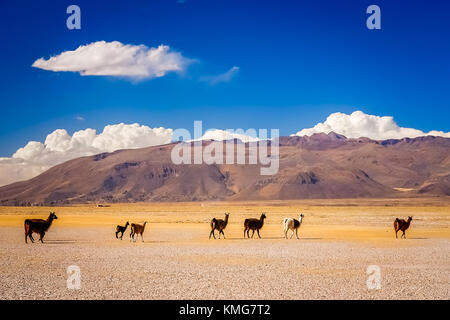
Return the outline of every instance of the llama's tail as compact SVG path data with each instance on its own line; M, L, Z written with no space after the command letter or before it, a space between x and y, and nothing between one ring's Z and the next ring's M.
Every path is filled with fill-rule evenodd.
M399 226L400 219L398 218L396 218L394 222L394 229L397 230L398 230Z
M288 218L284 218L283 221L283 229L285 232L287 228L287 224L289 219Z
M217 222L217 219L215 218L214 217L211 221L210 226L211 224L211 229L214 230Z
M25 235L26 234L28 234L30 229L30 220L26 219L24 222Z

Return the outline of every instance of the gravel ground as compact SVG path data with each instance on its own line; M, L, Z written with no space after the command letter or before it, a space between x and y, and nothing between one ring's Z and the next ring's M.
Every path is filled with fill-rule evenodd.
M37 243L25 245L22 228L12 227L0 227L0 247L2 254L0 261L0 299L363 299L450 299L450 239L421 239L395 240L371 245L359 242L311 238L297 240L271 239L250 239L204 240L204 229L180 226L175 230L155 229L144 235L145 243L115 240L110 229L100 227L78 228L54 228L49 231L46 244ZM369 276L366 272L368 265L379 265L381 272L381 290L368 290L366 282ZM81 290L67 289L67 268L71 265L78 265L81 271Z

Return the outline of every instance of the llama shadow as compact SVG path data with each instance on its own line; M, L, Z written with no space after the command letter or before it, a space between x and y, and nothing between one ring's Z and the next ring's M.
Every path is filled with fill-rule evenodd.
M255 234L255 238L254 236L253 240L287 240L284 238L285 237L261 237L261 239L259 239ZM253 239L251 238L244 238L240 237L242 238L227 238L224 240L251 240ZM298 241L299 240L322 240L325 238L305 238L299 237ZM286 239L289 240L292 240L290 238ZM224 239L215 239L218 240L222 240ZM213 239L211 238L211 240L215 240ZM293 241L294 238L292 238Z
M140 241L136 241L136 243L149 244L155 244L168 243L172 241L164 240L145 240L144 242ZM132 241L131 243L133 243Z
M45 240L44 238L44 244L71 244L79 242L80 241L74 240Z

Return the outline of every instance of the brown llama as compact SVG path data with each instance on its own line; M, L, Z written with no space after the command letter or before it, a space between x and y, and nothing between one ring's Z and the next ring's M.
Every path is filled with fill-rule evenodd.
M259 238L261 238L259 231L263 226L264 224L264 220L266 217L267 216L263 213L262 212L260 219L251 218L247 219L245 219L244 224L244 239L247 232L247 238L251 238L249 236L249 230L252 230L252 239L256 229Z
M124 232L125 232L129 224L128 220L125 225L126 226L117 225L116 230L116 238L119 239L118 234L121 233L120 240L122 240Z
M130 243L132 239L134 243L139 235L141 235L142 242L144 242L143 235L147 221L145 221L143 225L132 223L131 226ZM136 238L134 237L135 235L136 237Z
M394 227L396 235L396 238L398 238L397 235L398 231L402 231L402 235L401 238L403 237L406 239L405 231L409 228L410 224L413 219L411 216L409 216L407 221L406 221L403 219L396 218L394 222Z
M34 243L34 239L32 236L32 232L37 233L41 236L39 240L43 243L43 239L45 235L45 234L52 224L53 220L57 219L55 212L50 212L50 214L47 220L39 219L27 219L24 221L25 237L25 242L28 243L27 238L29 237L33 244Z
M225 213L225 217L224 220L220 219L213 218L211 221L210 226L211 224L211 231L209 237L210 239L212 234L215 240L216 238L214 232L216 230L220 231L219 232L219 240L222 233L225 240L225 235L223 230L225 229L228 223L229 215L229 213Z

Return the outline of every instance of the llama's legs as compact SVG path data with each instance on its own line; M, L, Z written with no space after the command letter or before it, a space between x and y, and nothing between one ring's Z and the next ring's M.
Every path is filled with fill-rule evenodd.
M298 234L298 229L296 229L296 235L297 239L299 239Z
M224 239L225 239L225 235L223 229L221 232L222 234Z
M403 232L403 236L405 240L406 239L406 235L404 230Z
M291 232L292 231L290 239L292 239L292 238L294 234L294 230L292 228Z
M250 238L249 233L250 229L247 229L247 238Z
M251 239L252 238L253 238L255 231L253 228L252 233Z
M119 231L116 231L115 236L116 234L116 239L118 239L118 235Z
M398 230L397 229L395 233L396 235L396 239L398 239L398 235L396 234L398 234Z
M142 242L144 242L143 235L141 232L141 238Z
M45 232L42 232L40 235L40 239L38 239L42 242L40 243L45 243L43 241L44 235L45 237Z
M215 240L216 238L215 237L214 230L215 229L211 230L209 237L210 240L211 236L212 235Z
M244 232L244 240L245 238L245 237L247 229L245 227Z
M261 239L260 232L259 234L259 229L257 229L257 234L260 239Z
M29 232L25 234L25 242L28 243L27 240L28 236L32 242L33 243L34 243L34 239L32 237L32 232Z

